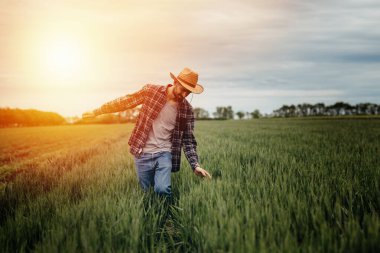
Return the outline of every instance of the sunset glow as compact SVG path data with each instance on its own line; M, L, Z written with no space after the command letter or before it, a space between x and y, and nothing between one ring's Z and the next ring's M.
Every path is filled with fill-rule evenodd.
M52 42L46 49L45 54L41 56L44 57L45 65L47 71L53 78L66 79L74 78L79 75L81 71L83 58L80 47L74 40L66 39L58 39Z

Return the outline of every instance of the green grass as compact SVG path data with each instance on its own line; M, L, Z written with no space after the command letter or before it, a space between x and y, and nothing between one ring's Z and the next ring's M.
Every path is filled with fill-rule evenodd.
M133 125L80 126L64 127L41 127L17 129L1 129L0 206L0 252L32 251L41 252L94 252L286 252L378 252L380 248L380 120L352 119L353 120L264 119L249 121L204 121L196 123L196 134L201 163L213 176L213 180L204 180L193 175L183 156L181 171L172 176L174 200L171 204L151 193L142 193L138 186L133 159L129 153L127 144Z

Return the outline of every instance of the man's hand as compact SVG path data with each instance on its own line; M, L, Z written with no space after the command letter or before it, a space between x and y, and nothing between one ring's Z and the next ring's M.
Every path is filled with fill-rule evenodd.
M93 111L90 111L83 113L82 116L83 119L90 118L94 118L95 117L95 113L94 115Z
M212 178L210 174L205 170L199 167L197 167L194 169L194 173L198 176L204 177L208 177L210 179Z

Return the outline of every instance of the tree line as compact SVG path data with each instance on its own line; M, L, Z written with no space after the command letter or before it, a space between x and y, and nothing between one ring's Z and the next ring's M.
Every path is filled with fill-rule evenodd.
M361 103L354 105L344 102L337 102L331 105L326 105L323 103L318 103L314 104L304 103L296 105L283 105L281 108L274 110L272 114L267 115L262 115L258 109L256 109L251 112L237 111L234 115L234 112L231 106L223 107L216 107L216 110L213 114L213 119L233 119L236 114L238 119L254 119L264 117L295 117L318 116L330 116L353 115L380 115L380 104L370 103ZM194 108L195 119L210 119L208 111L201 108Z
M349 103L341 102L336 102L335 104L327 106L323 103L310 104L306 103L295 105L284 105L280 108L273 111L273 117L294 117L317 116L329 116L352 115L380 115L380 104L368 103L361 103L354 105L350 105Z
M197 107L193 109L195 118L201 120L208 120L212 119L223 120L234 119L234 115L236 115L239 119L248 118L246 119L253 118L258 118L262 117L262 115L258 109L256 109L251 112L237 111L239 112L234 113L234 111L231 106L218 106L217 108L216 106L216 111L212 113L213 117L214 118L211 118L209 112L203 108Z
M64 118L60 115L56 113L52 112L47 112L31 109L24 110L22 109L0 108L0 127L21 126L28 126L51 125L58 125L62 124L66 122Z
M53 125L68 124L106 124L135 122L141 109L139 108L130 109L116 114L107 114L101 115L92 119L83 119L79 117L71 117L65 118L57 113L51 112L46 112L33 109L24 110L22 109L0 108L0 127L25 126ZM368 103L361 103L354 105L343 102L336 102L335 104L326 106L324 103L310 104L306 103L295 105L284 105L280 108L275 110L269 115L265 115L265 117L295 117L318 116L362 115L380 115L380 104ZM197 107L193 109L196 120L227 120L236 118L241 119L253 119L263 117L259 110L255 109L251 112L239 111L235 113L231 106L217 106L211 117L209 112L203 108Z

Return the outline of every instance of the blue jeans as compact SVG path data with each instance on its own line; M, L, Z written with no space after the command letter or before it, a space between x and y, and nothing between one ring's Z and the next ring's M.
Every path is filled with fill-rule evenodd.
M154 190L157 194L167 196L171 196L171 178L172 160L172 156L171 152L159 152L157 153L143 153L139 159L135 157L135 161L138 179L139 183L143 190L148 190L150 186L154 186Z

